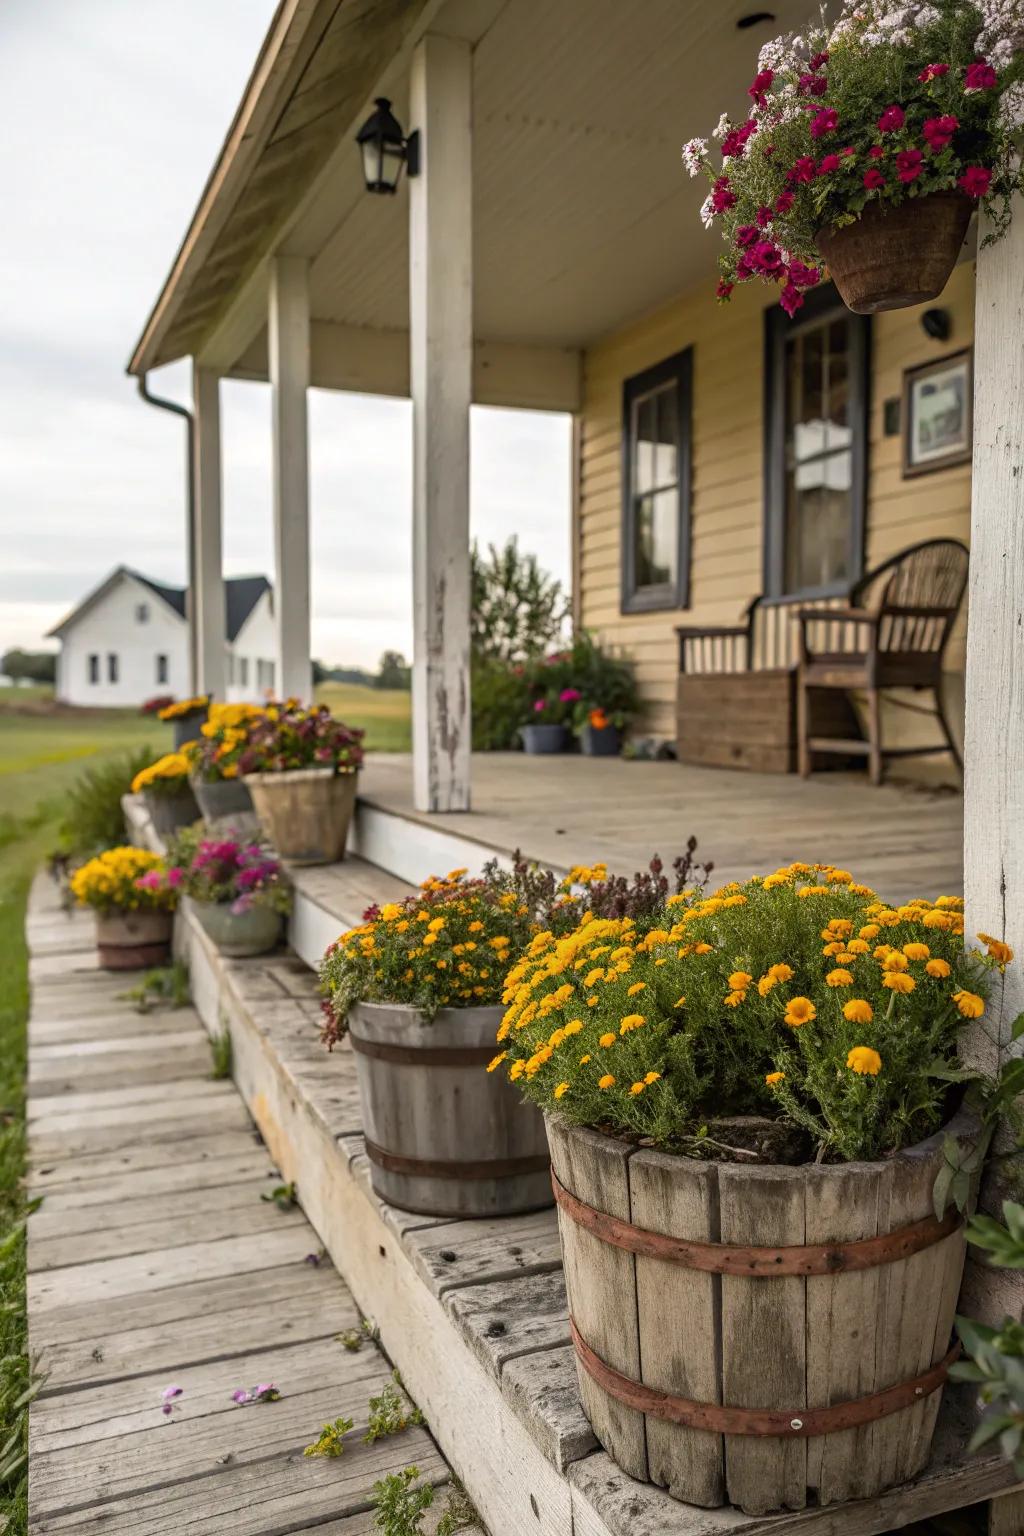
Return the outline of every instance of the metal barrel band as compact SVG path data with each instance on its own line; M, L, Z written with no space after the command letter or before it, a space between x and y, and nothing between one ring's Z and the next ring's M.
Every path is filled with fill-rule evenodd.
M944 1386L950 1366L961 1351L957 1342L943 1359L912 1380L902 1382L868 1396L822 1408L768 1409L734 1407L686 1399L643 1385L615 1370L588 1346L570 1316L570 1329L579 1364L597 1385L616 1400L637 1411L679 1425L715 1433L755 1437L812 1438L869 1424L918 1403Z
M643 1256L674 1262L693 1270L754 1278L826 1275L868 1269L911 1257L944 1239L962 1225L962 1217L952 1210L941 1221L932 1216L886 1234L864 1239L821 1244L769 1247L690 1241L649 1231L597 1210L567 1190L552 1169L552 1184L557 1204L572 1221L606 1243Z
M369 1058L398 1064L447 1067L474 1067L489 1064L496 1052L496 1047L492 1045L465 1047L432 1047L404 1046L372 1041L355 1036L350 1030L349 1036L353 1050Z
M365 1142L368 1157L375 1165L388 1172L412 1176L467 1181L506 1178L547 1171L548 1163L547 1154L474 1162L450 1161L409 1157L389 1152L381 1148L367 1138Z

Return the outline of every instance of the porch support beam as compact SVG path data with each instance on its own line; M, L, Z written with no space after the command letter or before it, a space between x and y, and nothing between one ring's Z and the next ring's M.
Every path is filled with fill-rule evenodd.
M280 698L295 697L305 702L312 699L309 499L307 394L310 372L310 344L308 263L304 258L281 256L271 262L268 311L268 354L272 407L273 508L275 561L276 692Z
M992 1072L1009 1051L1011 1023L1024 1006L1024 393L1024 201L1017 199L1009 232L991 246L981 247L986 228L980 228L977 267L971 544L966 679L965 794L965 923L969 942L979 930L1009 942L1017 951L1018 961L994 978L993 997L982 1019L970 1029L968 1048L973 1062Z
M190 563L189 621L195 670L195 690L221 700L225 699L226 675L226 608L222 550L222 467L218 373L196 365L193 372L195 522Z
M410 128L420 132L421 160L419 176L410 179L410 375L413 406L413 584L414 606L413 720L414 793L416 808L425 811L464 811L470 807L470 696L469 413L472 385L471 49L464 40L429 34L420 40L413 55L410 85Z

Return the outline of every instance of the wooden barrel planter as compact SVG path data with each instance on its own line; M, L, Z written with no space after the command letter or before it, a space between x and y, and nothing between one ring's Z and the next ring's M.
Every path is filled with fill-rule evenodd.
M173 914L166 911L112 911L96 913L96 939L99 963L102 968L120 971L141 970L164 964L169 960L173 925Z
M964 1259L964 1234L956 1212L937 1222L931 1197L946 1132L971 1142L977 1123L959 1114L944 1132L884 1163L778 1166L700 1161L634 1146L548 1117L548 1130L581 1399L595 1433L615 1462L632 1477L662 1486L675 1498L710 1508L729 1501L751 1515L871 1496L917 1475L926 1463L951 1352L951 1336Z
M391 1204L416 1213L462 1217L489 1217L515 1214L551 1206L552 1190L543 1116L537 1107L524 1105L503 1074L484 1070L497 1051L495 1039L504 1011L501 1007L443 1009L429 1022L419 1010L407 1006L360 1003L349 1012L348 1029L357 1067L366 1144L374 1191Z
M298 865L315 865L336 862L342 858L356 800L358 775L354 772L337 773L329 766L278 772L253 773L244 777L261 825L280 857Z

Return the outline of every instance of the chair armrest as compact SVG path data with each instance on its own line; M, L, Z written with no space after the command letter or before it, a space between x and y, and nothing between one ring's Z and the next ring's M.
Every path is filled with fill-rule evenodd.
M829 608L822 607L798 609L795 616L801 624L811 621L826 622L830 621L851 622L869 625L878 625L878 615L868 610L849 607Z
M739 637L747 635L750 626L744 624L735 626L675 626L675 633L682 639L731 637Z

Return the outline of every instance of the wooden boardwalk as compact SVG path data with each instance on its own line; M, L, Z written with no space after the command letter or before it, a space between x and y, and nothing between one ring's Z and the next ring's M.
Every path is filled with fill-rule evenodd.
M361 1322L351 1295L326 1258L302 1212L262 1199L280 1181L233 1083L212 1081L209 1039L192 1009L141 1014L119 996L131 982L96 970L91 919L61 912L55 886L39 878L28 917L33 999L30 1025L29 1120L30 1187L43 1202L29 1222L29 1342L45 1380L30 1421L30 1529L33 1536L74 1531L140 1535L167 1530L186 1536L276 1536L315 1529L319 1536L363 1536L373 1530L372 1484L412 1463L434 1484L447 1480L447 1467L426 1430L414 1429L365 1445L368 1402L390 1380L390 1364L370 1342L349 1353L335 1337ZM339 1460L302 1457L324 1423L343 1415L356 1421ZM233 1391L272 1381L283 1395L276 1403L237 1406ZM183 1388L170 1417L161 1412L162 1392L171 1385Z

